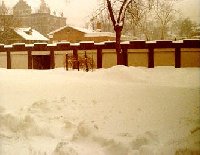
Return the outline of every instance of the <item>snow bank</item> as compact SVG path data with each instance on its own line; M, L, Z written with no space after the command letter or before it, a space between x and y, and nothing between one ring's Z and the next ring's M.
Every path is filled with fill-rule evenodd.
M0 69L0 154L13 155L17 154L24 155L91 155L95 154L100 155L160 155L199 154L200 150L199 146L200 142L200 121L199 117L200 113L200 68L186 68L176 69L172 67L158 67L153 69L117 66L109 69L101 69L91 72L66 71L63 69L58 69L41 71L37 70L14 70Z

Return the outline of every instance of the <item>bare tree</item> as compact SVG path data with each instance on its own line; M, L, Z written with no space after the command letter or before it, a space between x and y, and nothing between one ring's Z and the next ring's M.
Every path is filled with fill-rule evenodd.
M160 39L162 39L162 40L166 38L166 34L169 22L170 23L175 18L175 14L176 10L174 8L174 2L176 2L176 0L160 1L157 0L156 3L154 11L155 9L155 17L158 21L158 23L160 26L160 35L161 33Z
M127 19L127 25L126 23L125 27L128 27L130 32L132 32L134 36L139 35L140 35L139 39L140 38L142 33L144 35L146 40L148 40L150 39L152 24L152 9L154 4L154 0L150 0L146 1L147 0L142 0L136 3L131 3L128 8L127 11L127 16L126 21Z
M191 38L195 36L199 36L200 35L199 26L196 22L193 21L189 18L181 18L183 19L176 20L172 25L171 31L172 29L174 36L177 38L175 39Z
M139 19L144 19L143 16L144 11L142 5L146 4L144 6L149 9L154 0L146 0L148 1L143 0L137 1L139 0L102 0L101 2L103 1L102 5L100 5L99 9L91 19L90 24L91 22L94 28L95 22L96 19L98 21L100 17L100 22L102 22L102 17L106 19L107 25L109 26L107 18L108 16L111 21L112 27L116 34L116 46L117 60L117 64L120 65L125 65L125 58L126 54L122 51L120 43L121 41L121 37L122 31L124 27L125 23L125 21L129 21L128 19L131 15L133 16L135 21L131 21L134 23L138 23L142 20ZM130 13L128 18L126 18L126 12L131 10L131 14ZM139 24L143 26L143 29L144 31L146 26ZM132 10L129 8L134 8ZM147 4L149 6L147 7L146 6ZM105 11L106 9L106 13Z
M174 7L174 2L178 1L176 0L166 0L168 1L162 0L105 0L107 7L106 5L112 24L114 32L115 30L116 36L116 42L117 64L120 65L124 65L125 63L125 54L122 50L120 44L122 31L126 22L131 22L131 24L135 26L133 32L134 35L139 27L140 31L145 35L146 40L148 40L152 39L154 35L158 36L157 32L158 32L159 29L160 37L159 39L165 39L168 27L168 25L173 19L175 10Z
M131 3L134 0L118 0L118 3L116 3L116 9L113 4L115 2L117 2L117 0L113 1L109 0L106 0L107 4L107 7L109 12L110 18L112 22L114 30L116 34L116 45L117 61L117 65L125 65L125 53L122 51L120 41L121 43L121 35L123 28L125 19L125 15L128 7Z
M129 18L127 19L132 26L131 27L137 28L137 31L142 32L145 37L146 40L155 39L166 39L168 30L169 27L175 18L175 14L177 14L177 10L175 8L175 3L179 0L150 0L148 1L142 0L138 3L133 5L129 5L128 9L127 10L127 15Z
M139 22L141 18L140 15L142 15L142 9L147 8L150 10L153 6L154 0L149 0L145 1L139 0L141 1L135 0L116 0L110 1L112 0L106 0L107 4L107 6L113 26L114 30L116 34L116 46L117 60L117 64L120 65L125 65L125 53L122 51L120 43L121 39L121 36L125 21L126 13L129 7L131 7L135 9L132 13L135 18L136 21ZM115 4L115 5L112 4L116 3ZM145 7L140 7L143 6Z
M0 43L7 44L9 43L9 40L13 39L14 34L11 29L15 28L16 27L20 24L20 20L17 20L12 17L14 16L9 13L10 12L8 8L5 6L4 1L2 1L2 5L0 7Z
M105 0L103 1L98 1L98 8L95 10L93 12L89 17L89 22L87 23L87 27L89 27L93 29L94 30L96 30L100 28L101 31L108 32L112 32L114 31L113 28L112 24L110 20L110 16L108 10L107 12L107 8L106 1Z

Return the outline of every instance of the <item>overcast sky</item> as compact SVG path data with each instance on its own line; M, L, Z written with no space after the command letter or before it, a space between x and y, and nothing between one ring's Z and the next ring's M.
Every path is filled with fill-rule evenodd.
M68 0L45 0L51 9L52 12L55 11L60 15L61 12L64 12L64 16L67 17L67 23L70 24L80 26L84 26L84 24L88 18L87 18L91 13L94 9L95 11L97 7L97 1L100 1L98 0L70 0L70 3L67 3ZM179 5L181 10L184 14L184 16L188 16L192 18L194 20L200 22L200 10L199 8L200 4L200 0L182 0L181 4ZM31 5L32 9L34 10L38 9L40 4L40 0L26 0L29 5ZM7 6L11 7L15 5L19 0L4 0ZM0 0L1 3L2 0Z

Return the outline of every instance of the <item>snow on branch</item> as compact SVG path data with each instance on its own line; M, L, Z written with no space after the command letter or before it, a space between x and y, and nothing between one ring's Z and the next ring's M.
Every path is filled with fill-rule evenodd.
M118 25L119 26L123 26L124 22L126 9L127 9L129 4L133 1L135 0L120 0L120 1L122 4L120 8L119 13L116 21L116 19L115 19L113 7L111 1L112 0L106 0L107 2L108 11L109 11L111 19L112 22L114 27Z
M133 0L124 0L122 6L121 6L117 21L117 24L120 26L122 26L124 21L125 15L126 10L128 6L131 2Z

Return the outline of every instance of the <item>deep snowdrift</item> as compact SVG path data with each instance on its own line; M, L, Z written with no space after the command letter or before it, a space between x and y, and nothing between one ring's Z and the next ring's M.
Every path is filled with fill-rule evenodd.
M0 154L5 155L92 155L164 155L200 153L200 110L200 68L186 68L176 69L172 67L158 67L153 69L117 66L109 69L102 69L91 72L66 71L63 69L59 69L42 71L32 70L14 70L0 69Z

